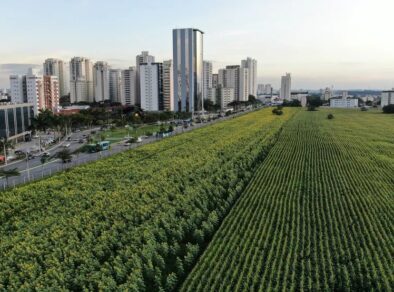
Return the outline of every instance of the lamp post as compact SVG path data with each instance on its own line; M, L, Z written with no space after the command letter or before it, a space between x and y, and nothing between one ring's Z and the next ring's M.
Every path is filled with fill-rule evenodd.
M29 160L29 151L26 151L26 163L27 167L26 169L27 171L28 181L30 181L30 175Z

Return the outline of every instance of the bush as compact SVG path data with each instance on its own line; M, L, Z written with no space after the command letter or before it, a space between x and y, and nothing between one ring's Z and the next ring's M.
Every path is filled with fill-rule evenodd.
M316 111L316 106L312 105L309 105L307 109L309 111Z
M394 104L389 104L391 105L387 105L383 107L383 113L389 114L390 113L394 113Z
M332 119L334 118L334 115L330 113L330 114L327 115L327 119L331 120Z
M366 111L369 110L365 107L361 107L361 111Z
M276 108L272 110L272 113L278 115L282 115L283 113L283 111L281 109L277 108Z

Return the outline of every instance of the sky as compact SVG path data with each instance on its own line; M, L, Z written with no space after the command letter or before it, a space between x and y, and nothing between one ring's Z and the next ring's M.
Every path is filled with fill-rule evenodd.
M0 38L0 89L9 87L9 74L23 74L30 66L41 68L44 59L52 57L68 60L74 56L88 57L94 61L105 60L114 68L126 68L135 64L135 55L146 49L160 61L172 58L172 29L193 27L204 31L204 59L213 61L214 71L227 65L240 64L240 60L250 56L258 60L258 83L270 83L277 89L280 83L280 76L290 71L292 75L292 88L297 89L317 89L332 86L336 89L389 89L394 87L394 26L392 14L394 10L394 0L203 0L153 0L149 1L119 0L25 0L12 1L0 0Z

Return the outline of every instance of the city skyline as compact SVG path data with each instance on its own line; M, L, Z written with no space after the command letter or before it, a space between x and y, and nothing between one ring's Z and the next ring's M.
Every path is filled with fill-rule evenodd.
M358 1L356 6L350 1L284 1L251 1L240 3L236 1L223 1L191 3L184 8L179 0L164 4L158 1L152 1L145 6L135 1L117 1L116 5L102 1L58 1L54 2L43 0L33 3L23 0L16 3L8 2L3 4L3 11L18 11L18 17L7 12L0 20L0 32L8 45L0 47L0 88L9 86L9 75L23 73L30 65L42 69L42 62L49 57L68 61L75 56L82 56L95 61L106 61L113 68L124 69L135 65L135 56L142 51L149 51L160 61L172 59L172 28L195 27L204 31L204 60L212 61L214 72L250 55L258 61L258 83L271 83L278 90L280 83L280 77L285 71L292 72L294 88L317 89L333 85L338 89L391 89L394 85L394 57L391 51L394 42L390 39L390 16L394 3L388 0L378 0L373 2L366 0ZM25 28L34 23L35 34ZM70 19L70 15L79 20L75 24ZM59 13L53 14L54 6Z

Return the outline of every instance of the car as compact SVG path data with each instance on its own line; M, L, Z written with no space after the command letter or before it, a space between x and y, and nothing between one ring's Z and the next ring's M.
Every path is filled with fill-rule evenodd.
M69 148L71 144L70 143L68 143L62 146L65 148Z
M46 151L42 153L41 156L48 157L50 156L50 153Z
M81 144L84 143L84 139L79 139L78 142L79 143Z
M72 140L70 136L69 138L68 136L67 141L71 141Z
M13 152L17 155L21 155L25 153L21 150L15 150L15 152Z

